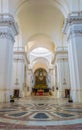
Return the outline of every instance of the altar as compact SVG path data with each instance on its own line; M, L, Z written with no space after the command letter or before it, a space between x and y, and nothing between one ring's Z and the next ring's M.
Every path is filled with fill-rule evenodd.
M35 96L49 96L49 88L44 89L40 89L32 88L32 94Z
M35 77L35 83L32 89L32 91L33 95L40 96L50 95L49 94L49 89L46 81L47 77L47 71L42 68L37 69L34 73Z
M38 96L43 96L44 94L44 90L38 90L36 94Z

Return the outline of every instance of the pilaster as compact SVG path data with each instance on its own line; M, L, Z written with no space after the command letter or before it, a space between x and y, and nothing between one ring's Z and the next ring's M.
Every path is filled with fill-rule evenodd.
M58 80L54 82L56 82L55 85L56 83L56 88L58 92L58 97L65 97L65 89L70 89L70 85L69 72L68 57L68 48L66 47L59 47L61 48L57 48L56 51L56 80Z
M12 16L9 14L0 14L0 44L1 42L0 47L0 62L1 60L0 69L0 89L1 91L0 102L4 102L9 101L9 97L11 94L11 79L12 75L11 77L12 69L13 53L13 46L15 39L15 37L18 33L18 28L16 23L13 17L14 16Z
M82 74L82 59L81 61L82 57L81 59L82 53L82 14L78 14L78 13L74 15L74 14L69 15L65 22L63 30L65 34L66 32L68 44L68 52L69 62L70 70L71 86L71 95L73 99L74 102L81 102L81 97L82 93L81 93L82 91L80 91L82 87L82 78L81 80Z

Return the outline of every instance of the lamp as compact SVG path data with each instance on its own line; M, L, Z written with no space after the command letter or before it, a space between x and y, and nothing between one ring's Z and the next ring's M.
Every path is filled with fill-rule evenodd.
M63 85L66 85L66 79L64 77L63 81Z

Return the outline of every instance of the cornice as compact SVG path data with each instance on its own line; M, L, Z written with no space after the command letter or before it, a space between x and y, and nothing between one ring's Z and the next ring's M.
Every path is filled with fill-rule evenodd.
M68 54L68 47L59 47L57 48L56 49L55 56L59 55L58 54L62 55L63 54Z
M18 33L18 27L16 22L15 21L13 16L9 14L0 14L0 38L6 37L4 38L10 39L14 41L15 37L14 39L15 35L19 34Z
M24 63L24 58L14 58L14 62L18 63L16 62L20 63L22 63L20 62Z
M0 30L0 36L1 40L3 38L9 39L7 40L12 40L14 42L15 41L11 33L7 31L3 30Z
M82 38L82 13L77 14L79 13L77 12L78 13L73 14L75 13L71 13L65 21L63 29L63 31L67 36L67 40L69 40L69 39L77 36L81 36Z
M79 24L77 23L82 24L82 16L70 16L67 18L67 22L71 24L75 24L76 23L77 24Z
M68 47L64 46L65 47L60 47L56 48L55 56L53 62L52 60L52 64L54 64L58 56L58 60L60 56L60 60L62 57L68 56Z
M58 57L57 60L57 62L68 62L68 57Z
M27 56L24 50L25 49L21 50L14 50L14 60L16 60L18 55L18 57L21 56L22 56L24 60L24 63L25 61L28 65L29 62L27 58ZM15 56L16 56L16 57L15 58ZM19 57L19 59L20 59L20 58Z
M63 32L66 33L67 33L68 26L75 24L82 24L82 16L67 16L69 17L65 19L64 27L63 28Z
M64 54L68 54L68 51L67 50L61 51L63 50L59 51L56 51L56 54L55 55L61 54L60 55Z
M74 30L71 29L67 35L67 40L68 40L75 37L82 37L82 30L81 29L79 30L80 29Z

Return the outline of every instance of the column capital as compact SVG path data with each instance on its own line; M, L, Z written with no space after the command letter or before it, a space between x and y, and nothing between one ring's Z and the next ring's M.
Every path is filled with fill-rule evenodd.
M64 54L68 53L68 47L66 46L62 47L57 47L56 50L56 55L59 54Z
M80 15L76 14L78 15L74 15L72 14L68 16L69 17L65 19L64 28L63 26L63 31L67 36L67 40L69 40L69 39L77 36L81 36L82 38L82 14Z
M62 61L62 59L68 59L68 47L59 47L56 49L56 53L55 56L57 61Z
M49 71L55 70L54 69L54 65L50 65L49 67Z
M14 17L12 15L8 14L0 14L0 38L4 38L5 36L6 39L10 39L14 41L15 34L16 36L18 33L18 27L16 22L15 21Z

